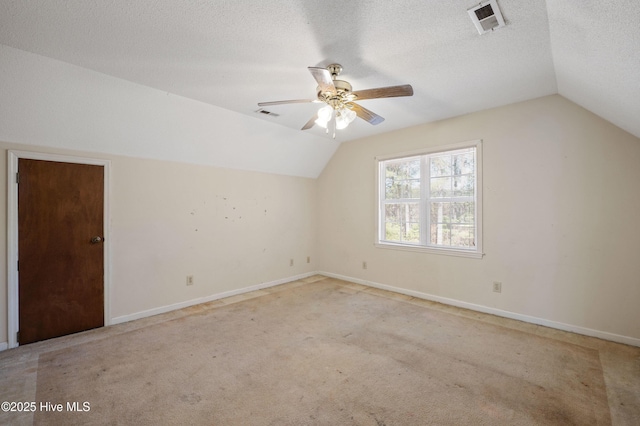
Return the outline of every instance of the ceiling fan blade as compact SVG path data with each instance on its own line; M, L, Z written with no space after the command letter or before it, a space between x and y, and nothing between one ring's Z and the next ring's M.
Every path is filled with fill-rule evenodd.
M320 91L325 92L327 91L332 92L336 92L335 86L334 86L331 74L326 68L312 67L308 67L309 70L314 78L318 84Z
M262 107L263 106L279 105L283 104L300 103L309 103L317 101L315 100L305 99L301 99L299 100L285 100L281 101L263 102L258 103L258 106Z
M378 98L400 97L405 96L413 96L413 89L411 85L400 85L398 86L394 86L370 89L363 90L352 92L353 95L355 95L357 100L373 99Z
M301 130L307 130L313 127L317 118L317 114L315 114L302 128Z
M368 122L373 125L377 125L384 121L384 118L361 106L355 103L351 102L346 104L356 113L358 117Z

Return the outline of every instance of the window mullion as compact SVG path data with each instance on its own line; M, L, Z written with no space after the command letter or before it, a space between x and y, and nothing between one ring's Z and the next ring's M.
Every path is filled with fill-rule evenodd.
M420 188L421 192L420 207L420 244L424 246L428 245L430 230L430 199L429 194L430 184L430 174L429 159L428 155L423 155L421 158Z
M385 207L387 202L386 195L386 170L384 166L384 162L378 162L379 185L378 190L379 194L378 196L382 203L378 203L379 214L378 217L379 221L378 226L378 240L382 240L386 239L385 231L386 213L386 209Z

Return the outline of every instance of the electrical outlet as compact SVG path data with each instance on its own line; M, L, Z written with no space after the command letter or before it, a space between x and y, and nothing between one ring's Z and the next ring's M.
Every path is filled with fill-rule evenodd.
M500 293L501 293L502 287L502 283L500 282L494 281L493 284L493 292Z
M194 283L194 277L192 275L188 275L186 278L186 285L189 286L193 285Z
M294 266L294 259L290 259L290 266Z
M310 263L311 259L311 257L309 256L307 256L307 263Z
M365 269L365 271L368 267L367 263L368 262L364 261L362 263L362 269Z

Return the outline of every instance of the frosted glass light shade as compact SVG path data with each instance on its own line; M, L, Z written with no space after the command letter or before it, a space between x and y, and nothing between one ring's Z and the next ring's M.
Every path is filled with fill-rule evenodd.
M321 127L326 128L328 123L331 119L333 111L332 107L328 105L326 105L318 111L317 115L318 117L315 121L315 123L319 125Z
M356 117L356 113L352 110L346 107L337 110L336 117L336 129L343 129L347 127Z

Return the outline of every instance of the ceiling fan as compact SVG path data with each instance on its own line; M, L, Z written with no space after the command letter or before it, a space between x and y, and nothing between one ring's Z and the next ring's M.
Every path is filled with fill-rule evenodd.
M330 126L333 130L333 136L335 139L335 130L346 128L357 116L373 125L381 123L384 118L354 102L356 101L380 98L412 96L413 90L411 85L400 85L356 91L352 91L352 86L346 81L337 79L343 68L340 64L331 64L327 68L313 67L307 67L318 84L317 91L317 99L310 99L288 100L257 103L260 107L284 104L313 102L326 104L303 126L302 130L310 129L315 124L326 129L328 134Z

